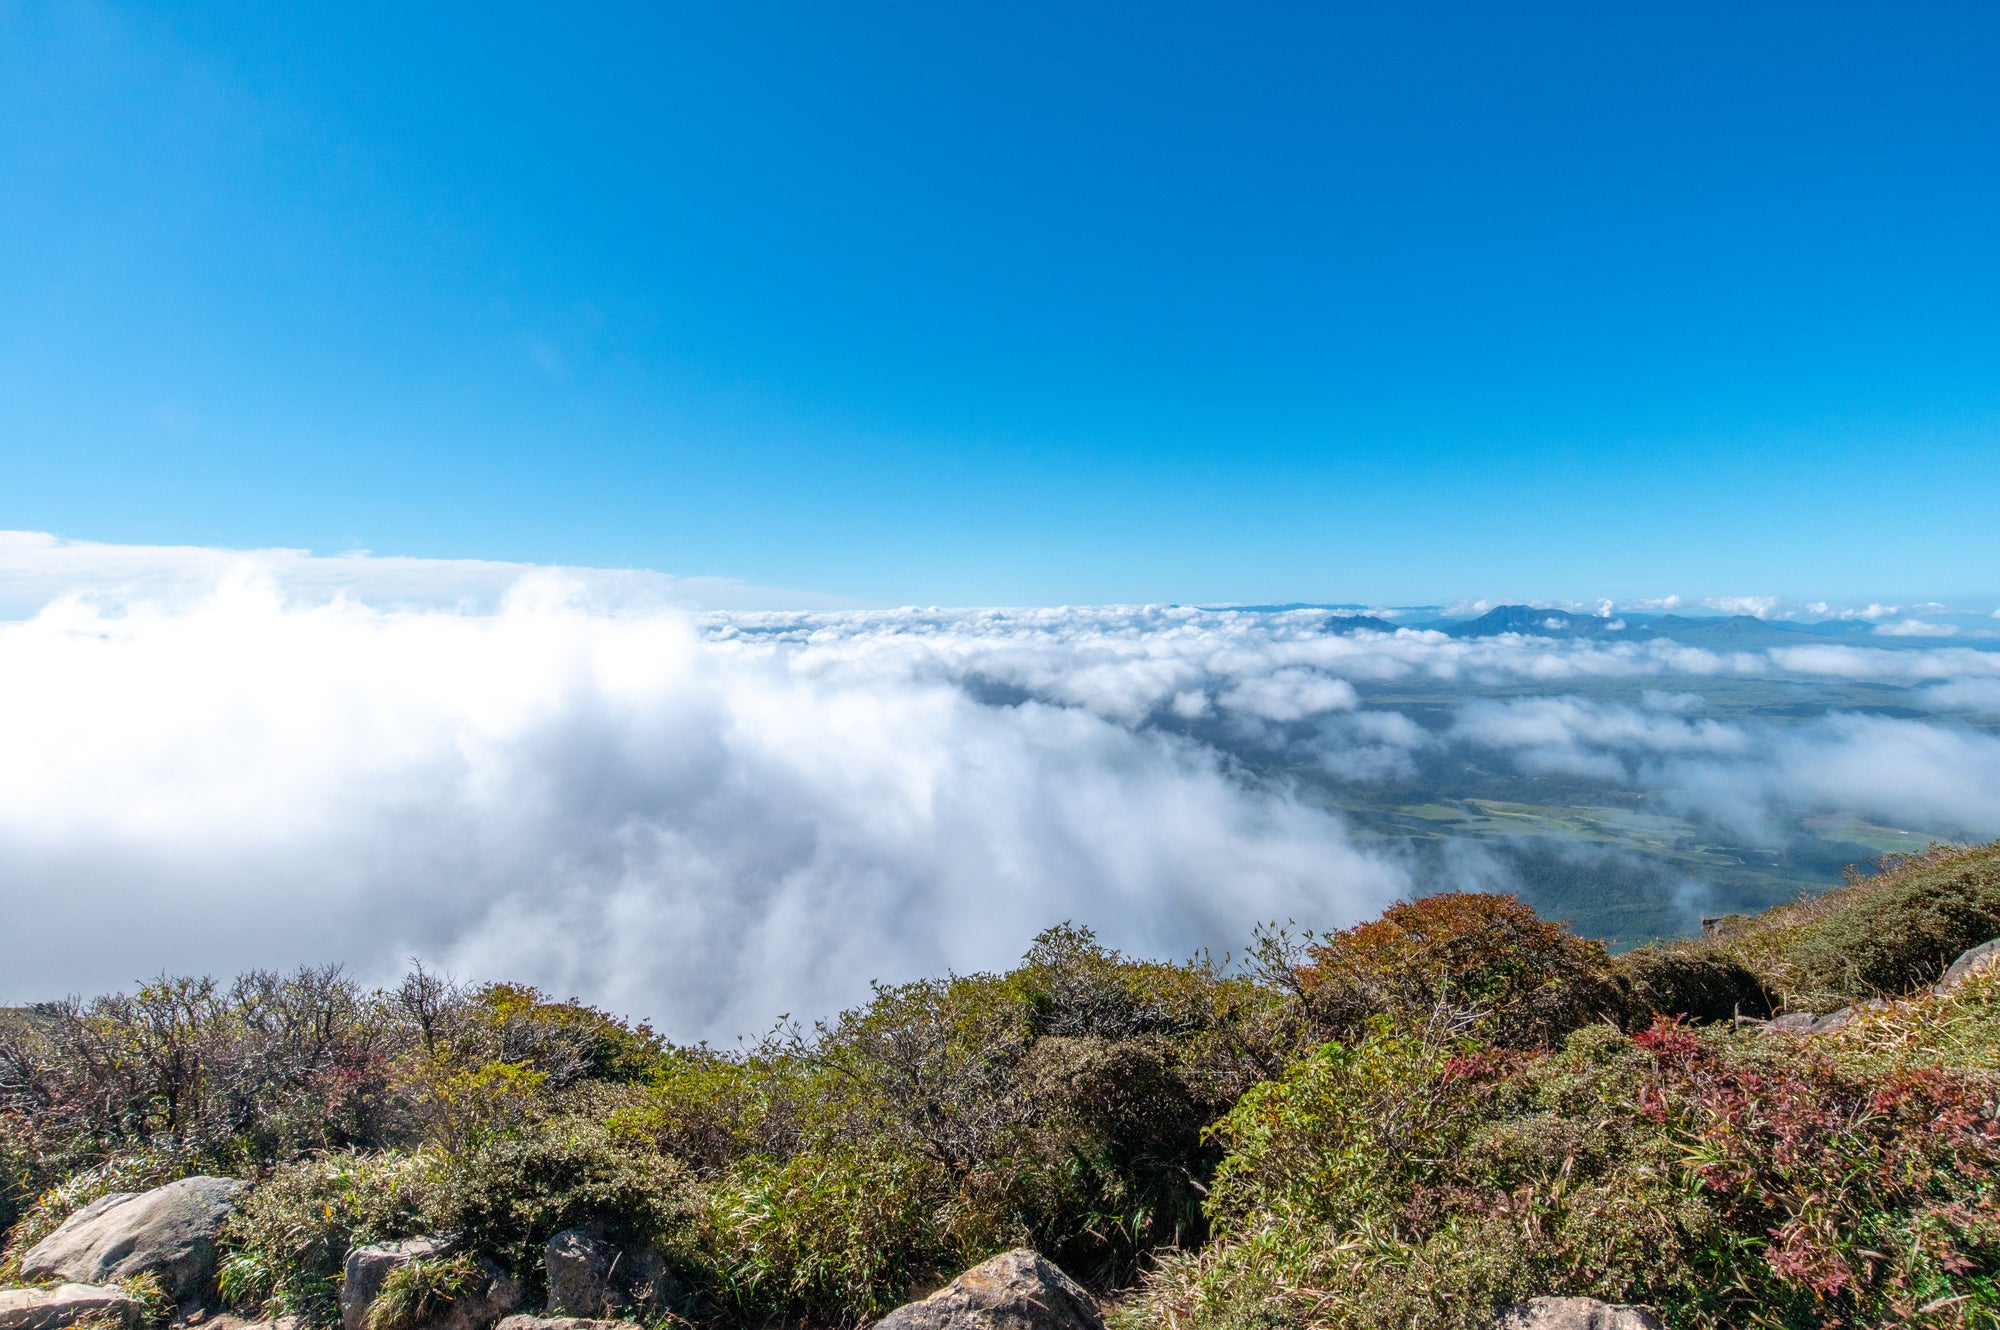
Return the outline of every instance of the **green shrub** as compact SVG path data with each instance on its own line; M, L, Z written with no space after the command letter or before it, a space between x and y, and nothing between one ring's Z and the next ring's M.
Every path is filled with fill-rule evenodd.
M698 1274L714 1311L729 1319L755 1323L775 1319L847 1324L879 1315L898 1303L914 1281L972 1255L952 1251L940 1237L939 1212L950 1196L933 1161L864 1143L845 1150L807 1151L781 1163L752 1158L704 1190L694 1224L674 1246L682 1263Z
M1581 1028L1558 1055L1466 1053L1383 1026L1353 1050L1332 1045L1246 1098L1217 1129L1230 1147L1211 1199L1218 1240L1201 1254L1167 1260L1148 1286L1148 1312L1167 1325L1233 1325L1259 1314L1296 1325L1409 1330L1482 1325L1495 1305L1545 1293L1654 1304L1682 1330L1879 1325L1990 1326L2000 1319L2000 1128L1987 1110L1993 1082L1937 1065L1892 1071L1825 1057L1810 1043L1661 1024L1630 1038L1604 1026Z
M118 1280L115 1285L138 1303L136 1318L137 1325L148 1330L165 1325L174 1308L159 1278L150 1272L142 1272Z
M437 1161L424 1155L343 1153L302 1160L276 1169L242 1199L222 1230L218 1283L227 1304L248 1310L261 1310L272 1318L292 1317L311 1327L338 1323L338 1282L347 1252L354 1246L411 1236L425 1231L424 1211Z
M427 1231L456 1234L509 1269L533 1290L543 1278L542 1257L545 1244L558 1231L585 1223L599 1224L626 1238L651 1240L670 1231L691 1206L685 1170L642 1138L612 1129L610 1105L598 1103L548 1118L532 1130L490 1140L468 1151L435 1155L424 1186L421 1213Z
M814 1074L798 1057L764 1049L743 1057L727 1057L703 1047L670 1050L655 1063L643 1094L624 1101L606 1119L615 1133L641 1138L694 1173L713 1176L749 1155L787 1158L800 1146Z

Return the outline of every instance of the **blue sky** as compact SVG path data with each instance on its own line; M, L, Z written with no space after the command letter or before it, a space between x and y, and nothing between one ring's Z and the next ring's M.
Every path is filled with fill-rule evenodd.
M2000 14L1991 4L1391 6L418 6L120 5L0 3L0 525L98 541L268 546L657 568L902 604L1695 595L1987 598L2000 562L2000 82L1991 75Z

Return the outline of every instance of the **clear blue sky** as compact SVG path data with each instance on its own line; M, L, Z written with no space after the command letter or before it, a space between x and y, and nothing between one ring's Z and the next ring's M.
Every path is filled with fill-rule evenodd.
M1958 4L779 5L109 5L0 2L0 525L99 540L305 547L658 567L904 604L1755 593L1990 598L2000 584L2000 5Z

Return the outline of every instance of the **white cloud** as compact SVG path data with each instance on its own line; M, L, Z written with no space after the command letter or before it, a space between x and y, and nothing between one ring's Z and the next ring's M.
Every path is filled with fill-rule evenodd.
M1287 667L1240 683L1221 697L1222 706L1263 719L1281 722L1296 721L1331 711L1352 709L1358 702L1356 691L1350 683L1298 667Z
M1675 804L1750 839L1776 844L1782 841L1781 825L1788 816L1835 811L1891 824L1983 838L2000 835L2000 736L1880 716L1833 714L1800 729L1765 729L1749 756L1729 763L1677 758L1649 774Z
M1957 625L1936 623L1913 618L1906 618L1893 623L1878 623L1873 630L1875 634L1885 636L1955 636L1960 630Z
M2000 679L1992 678L1956 679L1926 687L1916 692L1916 699L1922 706L1941 711L1967 711L1987 715L2000 716Z
M1762 619L1770 617L1782 606L1782 598L1768 595L1748 595L1709 598L1699 602L1701 606L1729 615L1747 615Z
M1103 663L1045 681L1071 699L988 704L891 633L766 641L668 610L604 610L555 580L525 579L490 612L369 608L344 599L301 607L257 580L224 578L214 593L173 603L60 601L28 621L0 625L0 878L11 935L50 943L12 952L4 999L127 983L146 974L342 958L373 979L420 953L468 975L517 977L659 1018L680 1038L752 1031L783 1010L820 1013L865 994L866 980L1007 963L1040 927L1071 917L1150 954L1235 943L1259 917L1347 920L1377 908L1406 884L1395 867L1354 849L1337 819L1286 794L1241 785L1212 748L1120 722L1131 697L1190 671L1169 661L1123 674ZM1281 669L1259 683L1264 708L1307 711L1345 698L1348 685ZM1038 677L1053 666L1038 658L1016 672Z
M1562 773L1608 780L1630 779L1628 769L1619 754L1629 752L1648 754L1694 752L1739 753L1749 746L1741 729L1712 721L1693 721L1671 718L1624 706L1592 703L1571 696L1510 701L1479 700L1463 704L1451 731L1452 737L1478 746L1512 751L1518 767L1532 773Z

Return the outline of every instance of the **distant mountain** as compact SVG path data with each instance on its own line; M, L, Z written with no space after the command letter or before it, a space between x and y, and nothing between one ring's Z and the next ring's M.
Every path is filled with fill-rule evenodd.
M1864 621L1840 620L1812 623L1764 620L1749 616L1616 615L1604 616L1519 605L1501 606L1471 620L1436 620L1410 626L1438 630L1456 638L1484 638L1510 633L1532 636L1638 641L1661 639L1716 649L1754 649L1782 645L1801 645L1808 639L1863 639L1874 648L1934 645L1944 638L1880 637ZM1991 640L1954 639L1956 645L1989 648L1997 644Z
M1375 616L1363 615L1336 615L1329 618L1325 625L1327 631L1338 633L1347 633L1364 630L1388 633L1396 630L1399 625Z
M1497 607L1476 619L1434 624L1450 636L1460 638L1490 637L1510 633L1539 636L1631 636L1632 620L1613 618L1519 605Z

